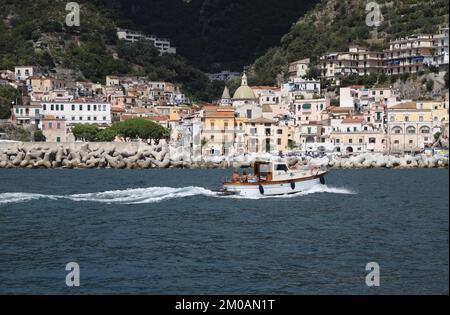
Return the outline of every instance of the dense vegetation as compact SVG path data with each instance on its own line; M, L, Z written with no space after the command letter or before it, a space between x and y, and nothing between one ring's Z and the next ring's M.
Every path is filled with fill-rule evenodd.
M105 129L99 129L97 126L80 124L75 125L72 131L76 139L79 140L93 142L106 142L113 141L117 136L120 137L131 140L139 139L159 141L169 135L169 130L154 122L137 118L115 123L112 126Z
M449 8L447 0L415 0L375 1L380 4L383 17L382 24L377 29L366 26L366 1L354 0L349 1L339 0L324 0L294 25L288 34L283 37L279 47L269 49L265 55L256 60L249 78L260 84L274 84L278 74L286 72L289 62L305 58L311 58L313 63L317 62L317 57L328 52L347 50L350 44L360 44L374 50L381 50L387 46L389 40L410 35L416 33L433 33L437 31L439 26L448 22L448 14Z
M9 119L11 115L11 105L20 102L21 98L19 91L14 88L10 86L0 86L0 119Z

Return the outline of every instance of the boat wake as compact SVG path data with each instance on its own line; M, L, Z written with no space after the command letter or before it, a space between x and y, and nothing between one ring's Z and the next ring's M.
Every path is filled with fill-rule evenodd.
M69 200L77 202L91 202L111 204L141 204L156 203L176 199L197 196L201 196L226 199L257 199L280 198L290 198L307 195L320 193L341 194L356 194L349 189L324 186L318 186L296 194L279 196L264 196L252 198L234 195L230 196L221 196L219 193L200 187L189 186L191 187L174 188L168 187L155 187L110 191L68 195L49 195L30 193L0 193L0 204L19 203L28 202L41 199L56 200Z

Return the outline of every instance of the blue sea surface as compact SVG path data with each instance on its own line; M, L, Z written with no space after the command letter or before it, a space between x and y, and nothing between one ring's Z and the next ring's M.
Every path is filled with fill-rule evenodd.
M218 196L214 193L230 170L32 170L13 169L0 171L0 294L108 294L125 293L148 294L449 294L449 172L441 169L407 170L335 170L328 175L326 185L295 195L284 197L252 199ZM375 261L380 265L380 287L366 286L366 264ZM80 265L80 287L66 286L66 265L71 261Z

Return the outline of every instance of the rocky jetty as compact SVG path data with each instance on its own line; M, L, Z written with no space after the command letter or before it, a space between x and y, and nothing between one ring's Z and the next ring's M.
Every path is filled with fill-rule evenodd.
M0 143L0 168L74 168L79 169L102 168L125 169L174 168L229 168L250 167L256 158L271 157L264 154L253 154L236 156L196 157L192 157L190 152L181 147L168 145L164 140L159 143L150 145L141 142L129 143L71 143L67 144L47 143ZM288 162L291 167L300 169L311 165L336 169L400 168L404 169L421 168L448 168L448 157L440 156L430 156L425 154L417 155L392 156L375 153L368 153L359 155L345 156L332 155L319 158L305 157L289 157Z
M170 166L170 161L168 147L164 142L154 145L141 145L143 144L119 145L103 143L89 144L90 143L66 145L58 144L46 145L45 143L39 144L29 144L18 143L14 145L10 145L4 150L0 145L0 168L76 168L80 169L87 168L141 169L154 168L166 168Z

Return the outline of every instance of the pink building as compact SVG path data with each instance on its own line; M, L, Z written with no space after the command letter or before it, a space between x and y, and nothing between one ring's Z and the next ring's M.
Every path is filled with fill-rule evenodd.
M67 142L67 131L65 121L64 119L57 118L51 115L46 115L42 120L42 130L47 142Z

